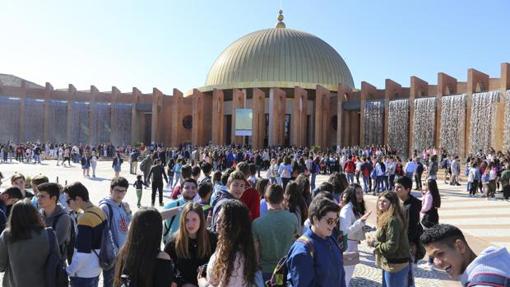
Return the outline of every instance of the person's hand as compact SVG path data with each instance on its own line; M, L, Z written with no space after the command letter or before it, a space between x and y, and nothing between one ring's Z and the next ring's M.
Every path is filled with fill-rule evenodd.
M369 211L366 213L360 218L363 223L365 223L368 218L372 213L372 211Z
M375 247L375 242L377 241L373 238L369 237L370 238L367 238L366 242L369 247Z
M171 283L171 287L178 287L177 283L173 282Z

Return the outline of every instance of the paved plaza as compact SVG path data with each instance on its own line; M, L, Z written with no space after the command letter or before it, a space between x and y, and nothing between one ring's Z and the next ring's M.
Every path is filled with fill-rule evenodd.
M440 222L453 224L461 228L466 235L468 242L477 253L490 245L502 246L510 248L510 225L508 221L510 217L510 202L499 200L488 200L480 198L470 198L465 191L465 186L453 187L438 180L439 187L442 197L442 205L439 210ZM0 170L5 176L1 189L6 188L9 184L8 179L16 171L20 172L27 176L33 176L40 173L47 175L52 182L57 180L62 184L78 181L84 183L89 190L92 202L96 204L104 197L109 194L109 183L114 174L109 161L102 161L98 163L98 167L96 172L97 178L93 179L83 177L80 166L76 163L71 167L56 166L56 161L45 161L42 165L22 164L15 162L11 164L0 164ZM375 267L372 249L361 243L360 248L362 264L357 265L351 286L381 286L381 271ZM442 286L446 287L453 286L461 286L456 282L450 280L445 273L438 271L423 269L420 264L416 271L416 286L425 286L429 287ZM132 209L136 211L136 195L132 186L128 191L126 198ZM128 173L129 164L125 163L122 168L121 175L127 178L132 184L135 180L135 176ZM141 205L146 206L150 205L150 190L145 188ZM370 195L365 198L369 209L374 210L376 197ZM375 213L369 219L370 225L375 225ZM319 182L325 181L327 177L322 175L317 178ZM418 197L418 193L412 192Z

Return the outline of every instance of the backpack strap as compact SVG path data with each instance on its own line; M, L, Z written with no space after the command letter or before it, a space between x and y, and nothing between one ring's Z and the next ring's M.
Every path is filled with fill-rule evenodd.
M53 229L47 228L46 229L46 230L48 237L49 250L49 254L48 256L54 252L55 251L55 247L53 243L55 240L55 235Z
M306 246L310 249L310 254L314 259L314 247L312 242L310 238L304 235L301 235L296 241L302 242Z
M55 216L55 217L52 224L52 229L56 231L56 226L60 217L64 214L62 213L58 214L60 215Z
M505 276L493 273L479 273L474 276L473 276L472 280L466 283L465 286L468 287L482 285L486 285L496 287L510 287L510 278Z

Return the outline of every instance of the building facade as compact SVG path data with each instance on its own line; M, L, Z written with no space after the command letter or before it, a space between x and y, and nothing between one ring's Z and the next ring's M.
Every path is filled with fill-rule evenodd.
M173 146L188 143L196 145L217 144L250 144L256 148L279 145L307 146L316 145L320 147L366 145L391 145L406 154L432 146L442 147L461 156L490 147L500 150L510 147L510 63L501 63L501 73L497 79L470 68L467 72L467 81L462 82L444 73L438 73L437 84L430 84L412 75L408 88L387 78L384 88L380 89L366 82L361 82L360 89L356 89L349 68L335 49L316 36L285 27L281 10L275 28L257 31L244 36L227 47L216 60L209 71L205 85L185 94L175 88L170 96L154 88L151 94L143 94L136 88L127 94L114 87L109 92L102 92L93 86L87 91L77 91L72 84L66 89L54 89L49 82L44 87L13 76L0 75L0 141L28 141L82 143L93 144L111 142L116 145L155 142ZM236 109L247 108L252 110L252 136L235 136Z

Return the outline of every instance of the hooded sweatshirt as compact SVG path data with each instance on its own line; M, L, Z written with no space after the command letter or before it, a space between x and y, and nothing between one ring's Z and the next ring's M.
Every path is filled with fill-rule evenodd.
M131 213L127 212L122 203L117 203L109 197L103 199L99 202L99 206L103 211L105 213L108 220L107 229L110 225L110 219L111 221L111 230L113 239L117 247L120 248L124 243L127 237L128 229L131 219ZM113 217L110 213L108 206L109 205L113 213Z
M491 246L482 251L468 266L465 271L461 276L460 279L463 285L469 282L472 282L475 276L482 273L487 274L496 274L505 277L510 278L510 254L506 248L502 247L495 247ZM472 286L493 286L490 284L478 284Z
M71 223L70 218L66 211L59 205L57 204L53 213L48 215L41 208L40 212L42 216L45 223L46 227L52 227L56 234L57 241L59 246L62 246L64 242L69 242L70 238L70 233Z

